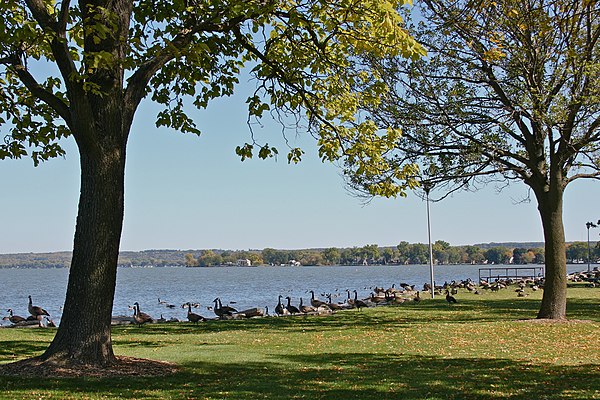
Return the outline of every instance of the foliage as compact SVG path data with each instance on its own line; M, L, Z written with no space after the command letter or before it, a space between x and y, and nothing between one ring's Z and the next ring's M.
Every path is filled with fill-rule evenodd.
M570 244L567 248L567 252L566 253L567 259L573 262L587 260L588 258L588 247L586 242L575 242ZM592 249L590 244L590 253L593 254L595 249Z
M597 178L600 174L600 63L599 36L600 6L597 1L566 1L545 0L524 2L505 0L486 3L474 3L465 1L426 0L420 3L423 20L411 27L417 39L428 48L428 57L415 61L387 58L383 60L369 59L386 79L391 89L378 107L369 111L381 129L403 129L396 141L395 151L388 154L386 159L398 168L406 163L420 164L419 177L435 187L449 190L476 189L486 182L521 180L531 187L536 194L555 185L554 178L560 178L563 186L579 178ZM349 159L346 168L351 186L371 194L386 195L379 190L379 182L389 182L388 177L394 173L393 168L380 176L368 176Z
M377 136L367 124L354 120L359 105L375 101L385 88L382 82L363 68L356 69L352 56L369 53L375 56L392 55L415 58L425 51L404 29L402 19L395 9L404 5L403 1L365 1L359 2L314 0L300 3L284 0L166 2L140 1L124 9L84 2L77 5L38 0L27 3L12 0L3 3L0 36L0 107L7 115L0 120L0 128L8 134L0 147L0 159L30 155L35 163L64 153L58 140L71 134L75 126L69 110L74 95L106 97L106 86L113 78L126 77L124 94L135 101L133 112L141 98L148 95L164 109L157 114L156 124L195 134L201 133L186 111L188 104L203 109L214 98L233 94L241 68L248 66L258 81L256 92L247 99L249 115L255 119L269 113L284 123L287 115L294 115L294 127L301 113L305 112L306 121L327 138L353 133L375 140ZM324 158L335 160L345 153L375 153L381 150L356 143L346 148L328 142L322 144L320 151ZM254 140L235 149L242 160L257 154L261 158L277 156L278 150L267 143L258 144ZM289 148L288 162L298 162L304 152L300 149ZM40 68L32 68L33 61L56 63L57 69L45 64ZM333 126L342 123L351 125L339 131ZM120 40L126 41L123 48L114 43ZM122 25L131 12L130 22Z
M198 259L207 253L220 257L221 265L236 265L239 259L250 259L253 266L262 265L276 265L289 264L291 260L297 260L303 265L354 265L361 264L365 254L369 254L376 245L368 245L363 247L343 248L280 250L269 248L262 250L238 251L214 249L200 250L147 250L139 252L124 251L120 253L118 262L121 267L140 266L198 266ZM494 247L485 249L486 245L468 246L450 246L447 242L439 240L432 244L435 264L485 263L493 264L509 264L516 249L524 249L534 257L528 263L544 264L544 249L537 247L526 248L529 243L507 243L500 247L497 242ZM72 252L7 254L0 255L0 268L54 268L69 267ZM420 243L412 244L404 241L393 247L377 247L380 256L369 259L370 264L409 264L428 263L428 250ZM583 242L574 242L567 245L566 255L569 262L580 262L587 259L587 244ZM591 256L600 259L600 242L590 244ZM211 262L205 266L215 265L215 262Z

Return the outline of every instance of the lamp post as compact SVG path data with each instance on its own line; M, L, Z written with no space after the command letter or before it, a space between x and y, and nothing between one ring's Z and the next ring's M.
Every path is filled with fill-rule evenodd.
M429 255L430 276L431 292L431 298L433 299L435 296L434 276L433 257L432 249L431 232L430 212L429 199L429 193L432 187L431 183L427 181L423 181L422 183L426 196L427 219L428 231Z
M588 272L592 271L591 270L590 261L591 257L590 248L590 238L589 234L590 228L594 228L600 225L600 219L596 225L592 222L588 222L586 223L587 231L587 245L588 255L587 259L588 267Z

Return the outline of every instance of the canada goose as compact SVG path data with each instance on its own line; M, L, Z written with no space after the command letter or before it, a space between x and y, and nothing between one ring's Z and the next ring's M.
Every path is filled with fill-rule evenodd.
M135 301L134 306L134 321L140 326L143 324L150 322L150 323L154 321L152 317L149 315L140 311L139 303Z
M226 313L232 314L233 313L237 313L238 311L234 308L227 305L228 306L222 306L221 299L219 298L217 298L219 304L219 308Z
M420 302L421 300L420 296L420 292L418 291L416 291L415 297L413 299L414 302Z
M43 315L50 316L50 314L44 309L38 306L33 306L32 303L32 299L30 295L27 297L29 298L28 309L29 313L34 317L39 320Z
M187 318L190 322L192 322L196 323L201 321L201 322L205 321L205 318L202 316L191 311L191 303L187 302L188 307Z
M289 296L286 297L287 301L287 305L286 307L288 311L292 314L295 314L300 313L300 310L296 307L292 305L291 304L291 297Z
M350 308L355 308L354 299L352 299L350 294L351 292L350 290L346 289L347 294L347 298L346 303L348 304Z
M446 301L450 304L456 304L457 302L457 300L452 296L448 290L446 290Z
M312 290L308 292L312 293L311 294L311 304L312 306L317 308L322 306L326 306L326 303L322 301L315 298L315 295L313 290Z
M391 287L386 290L386 293L390 294L394 294L400 292L400 290L396 288L395 287L395 283L391 285Z
M56 325L53 320L52 320L47 316L43 316L38 322L38 326L42 328L55 327L56 327Z
M215 305L213 309L213 312L220 318L231 317L233 313L238 311L233 308L227 306L223 307L220 298L215 298L213 301Z
M22 317L17 315L13 315L13 310L9 308L7 311L9 314L9 315L7 319L14 324L18 324L17 323L26 321L26 319Z
M354 307L356 307L360 312L361 308L365 308L370 307L363 301L358 299L357 296L357 292L358 291L354 290Z
M279 294L278 299L278 303L276 307L275 306L275 311L276 315L281 315L285 314L286 309L285 308L281 302L281 300L283 296Z
M165 301L161 301L160 297L159 299L158 297L158 303L165 306L165 307L173 309L174 308L176 308L177 307L173 304L168 303Z
M382 304L388 301L388 299L384 296L380 296L379 294L371 293L370 300L372 302L376 304Z
M328 307L333 311L336 311L341 310L344 308L343 306L339 304L333 303L331 294L329 294L325 297L327 297L329 301L326 305Z
M316 312L316 308L311 306L305 305L303 304L303 300L304 299L300 298L300 303L299 308L300 312L304 313L305 314L312 312Z

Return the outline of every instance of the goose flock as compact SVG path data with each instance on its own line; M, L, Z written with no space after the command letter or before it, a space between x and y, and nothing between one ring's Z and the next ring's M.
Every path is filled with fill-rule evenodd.
M44 308L34 305L32 299L31 294L28 297L28 311L30 315L26 317L15 315L12 308L8 308L7 311L8 315L1 319L5 321L10 321L15 326L28 326L51 327L56 327L56 325L50 317L50 315Z
M360 311L364 308L383 306L395 306L403 304L417 303L421 302L421 291L411 285L402 282L399 285L393 284L389 288L377 287L364 287L371 291L368 297L359 299L357 289L336 290L336 293L321 293L318 297L313 290L306 290L308 304L303 297L299 297L297 305L292 304L294 299L290 296L278 295L277 303L273 315L269 314L269 307L257 307L239 311L230 305L237 302L231 301L224 306L220 297L216 297L212 302L214 306L205 307L215 315L211 318L191 310L200 308L201 304L188 301L180 306L187 309L187 321L194 323L204 322L213 319L236 319L274 316L279 317L299 315L319 315L354 309ZM460 303L456 296L461 289L463 297L468 294L478 295L486 291L498 291L513 287L517 297L527 297L531 292L543 289L544 282L543 278L518 278L514 279L497 279L493 281L482 280L476 284L472 279L447 282L440 286L434 286L435 295L445 296L446 302L450 305ZM56 326L45 309L34 305L30 294L27 308L29 315L25 317L16 315L11 307L7 309L8 315L2 319L10 322L15 326L30 326L51 327ZM149 323L174 322L185 322L176 318L165 319L162 314L157 319L140 310L140 304L136 301L128 308L133 311L133 315L113 317L113 324L136 324L140 326ZM590 272L580 272L569 274L568 280L572 282L582 282L591 287L600 287L600 272L595 270ZM158 298L158 304L168 309L178 308L174 305ZM431 284L425 283L422 292L431 292Z
M422 290L418 290L415 286L404 283L400 283L397 287L393 283L390 288L376 287L364 287L372 292L366 298L358 298L358 290L345 289L345 297L337 289L335 294L331 293L320 293L319 297L313 289L305 292L307 296L297 298L298 303L293 304L294 299L290 296L278 295L276 304L273 309L275 314L269 314L269 307L248 309L240 311L229 305L236 303L232 301L224 306L219 296L213 300L214 306L205 308L214 313L213 319L235 319L272 316L281 317L300 315L321 315L334 313L340 311L354 309L360 311L364 308L405 304L418 303L422 300L420 292L428 292L432 289L428 283L424 284ZM526 279L501 279L490 282L483 280L477 284L469 279L461 281L446 282L442 285L434 288L436 295L445 295L446 302L451 306L460 302L454 297L461 291L477 295L487 290L496 291L517 285L520 297L529 290L534 291L543 288L543 279ZM186 302L180 307L187 308L187 320L195 323L207 321L211 318L192 312L192 308L199 308L201 304ZM344 297L343 301L334 301L334 297L339 298ZM159 303L164 305L168 304L159 299ZM181 321L173 318L169 321ZM161 314L160 321L164 321ZM135 313L137 308L133 307Z

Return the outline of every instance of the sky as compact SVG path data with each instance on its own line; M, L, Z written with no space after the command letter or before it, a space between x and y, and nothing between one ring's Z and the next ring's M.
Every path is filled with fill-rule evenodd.
M121 249L135 251L150 249L227 249L236 250L272 248L290 249L363 246L369 244L392 247L401 241L428 243L426 202L411 193L407 198L389 199L376 198L367 205L346 190L337 166L319 161L315 139L305 134L289 137L292 146L302 147L306 153L298 165L288 165L280 125L266 120L263 127L254 127L258 140L280 147L279 159L241 161L235 153L235 147L250 141L245 101L253 83L244 82L236 96L214 100L207 110L190 110L203 134L198 136L155 127L156 106L146 99L136 114L128 147L126 174L125 215ZM0 209L2 213L0 228L0 253L52 252L72 249L79 192L79 168L77 151L73 138L62 141L67 157L54 159L35 167L30 159L0 161ZM524 184L516 183L500 192L491 185L477 192L461 192L440 202L430 204L432 241L443 240L455 245L495 242L520 242L543 241L541 224L535 203L520 203L528 194ZM586 222L599 220L600 182L576 181L567 188L564 204L565 235L568 241L587 241ZM592 240L598 239L598 229L590 231Z

